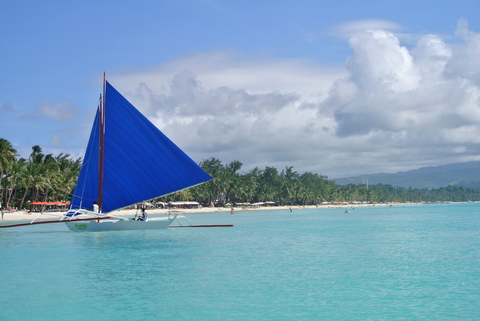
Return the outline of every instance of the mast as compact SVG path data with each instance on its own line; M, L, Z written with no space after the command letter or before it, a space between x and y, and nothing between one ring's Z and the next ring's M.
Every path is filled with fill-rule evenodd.
M99 109L99 127L100 125L99 132L99 165L98 170L99 168L98 179L98 200L99 212L102 212L103 194L104 169L104 145L105 123L105 111L106 89L106 72L104 72L103 89L103 96L101 97Z

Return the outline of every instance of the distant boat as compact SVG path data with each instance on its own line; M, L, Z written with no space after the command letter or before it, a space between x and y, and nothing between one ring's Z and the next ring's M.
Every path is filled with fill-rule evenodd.
M351 212L347 210L346 209L344 213L351 213Z
M71 202L70 209L62 215L59 221L48 221L52 223L64 222L71 231L146 230L153 229L167 229L181 214L173 214L142 220L114 216L113 211L157 197L164 196L197 185L212 179L206 172L170 140L129 102L107 81L104 73L103 95L101 97L81 169ZM34 222L36 218L29 224L44 224L45 222ZM91 210L98 207L98 211Z

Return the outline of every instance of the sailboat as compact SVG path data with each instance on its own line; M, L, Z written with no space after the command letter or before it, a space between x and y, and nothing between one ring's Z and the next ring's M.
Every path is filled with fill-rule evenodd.
M181 214L170 214L145 220L139 220L113 215L114 211L125 207L169 194L204 183L212 178L142 114L107 81L104 72L103 90L81 169L71 202L69 210L61 216L60 220L72 231L99 231L167 229Z

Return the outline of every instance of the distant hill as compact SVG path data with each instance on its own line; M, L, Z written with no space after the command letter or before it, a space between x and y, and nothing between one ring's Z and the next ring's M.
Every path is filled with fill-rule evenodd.
M354 177L332 179L339 185L357 184L368 183L370 185L382 184L408 188L434 188L445 187L449 185L469 187L476 188L480 188L480 161L474 161L472 162L451 164L431 167L425 167L415 170L393 173L395 174L383 173L371 174Z

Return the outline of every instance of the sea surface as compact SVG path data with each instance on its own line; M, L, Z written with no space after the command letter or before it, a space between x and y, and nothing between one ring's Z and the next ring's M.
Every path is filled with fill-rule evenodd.
M346 214L343 209L295 209L291 212L284 210L223 212L208 214L187 214L193 224L235 224L228 228L180 228L157 231L94 232L71 232L62 224L41 225L0 230L0 320L426 320L480 320L480 203L359 207Z

